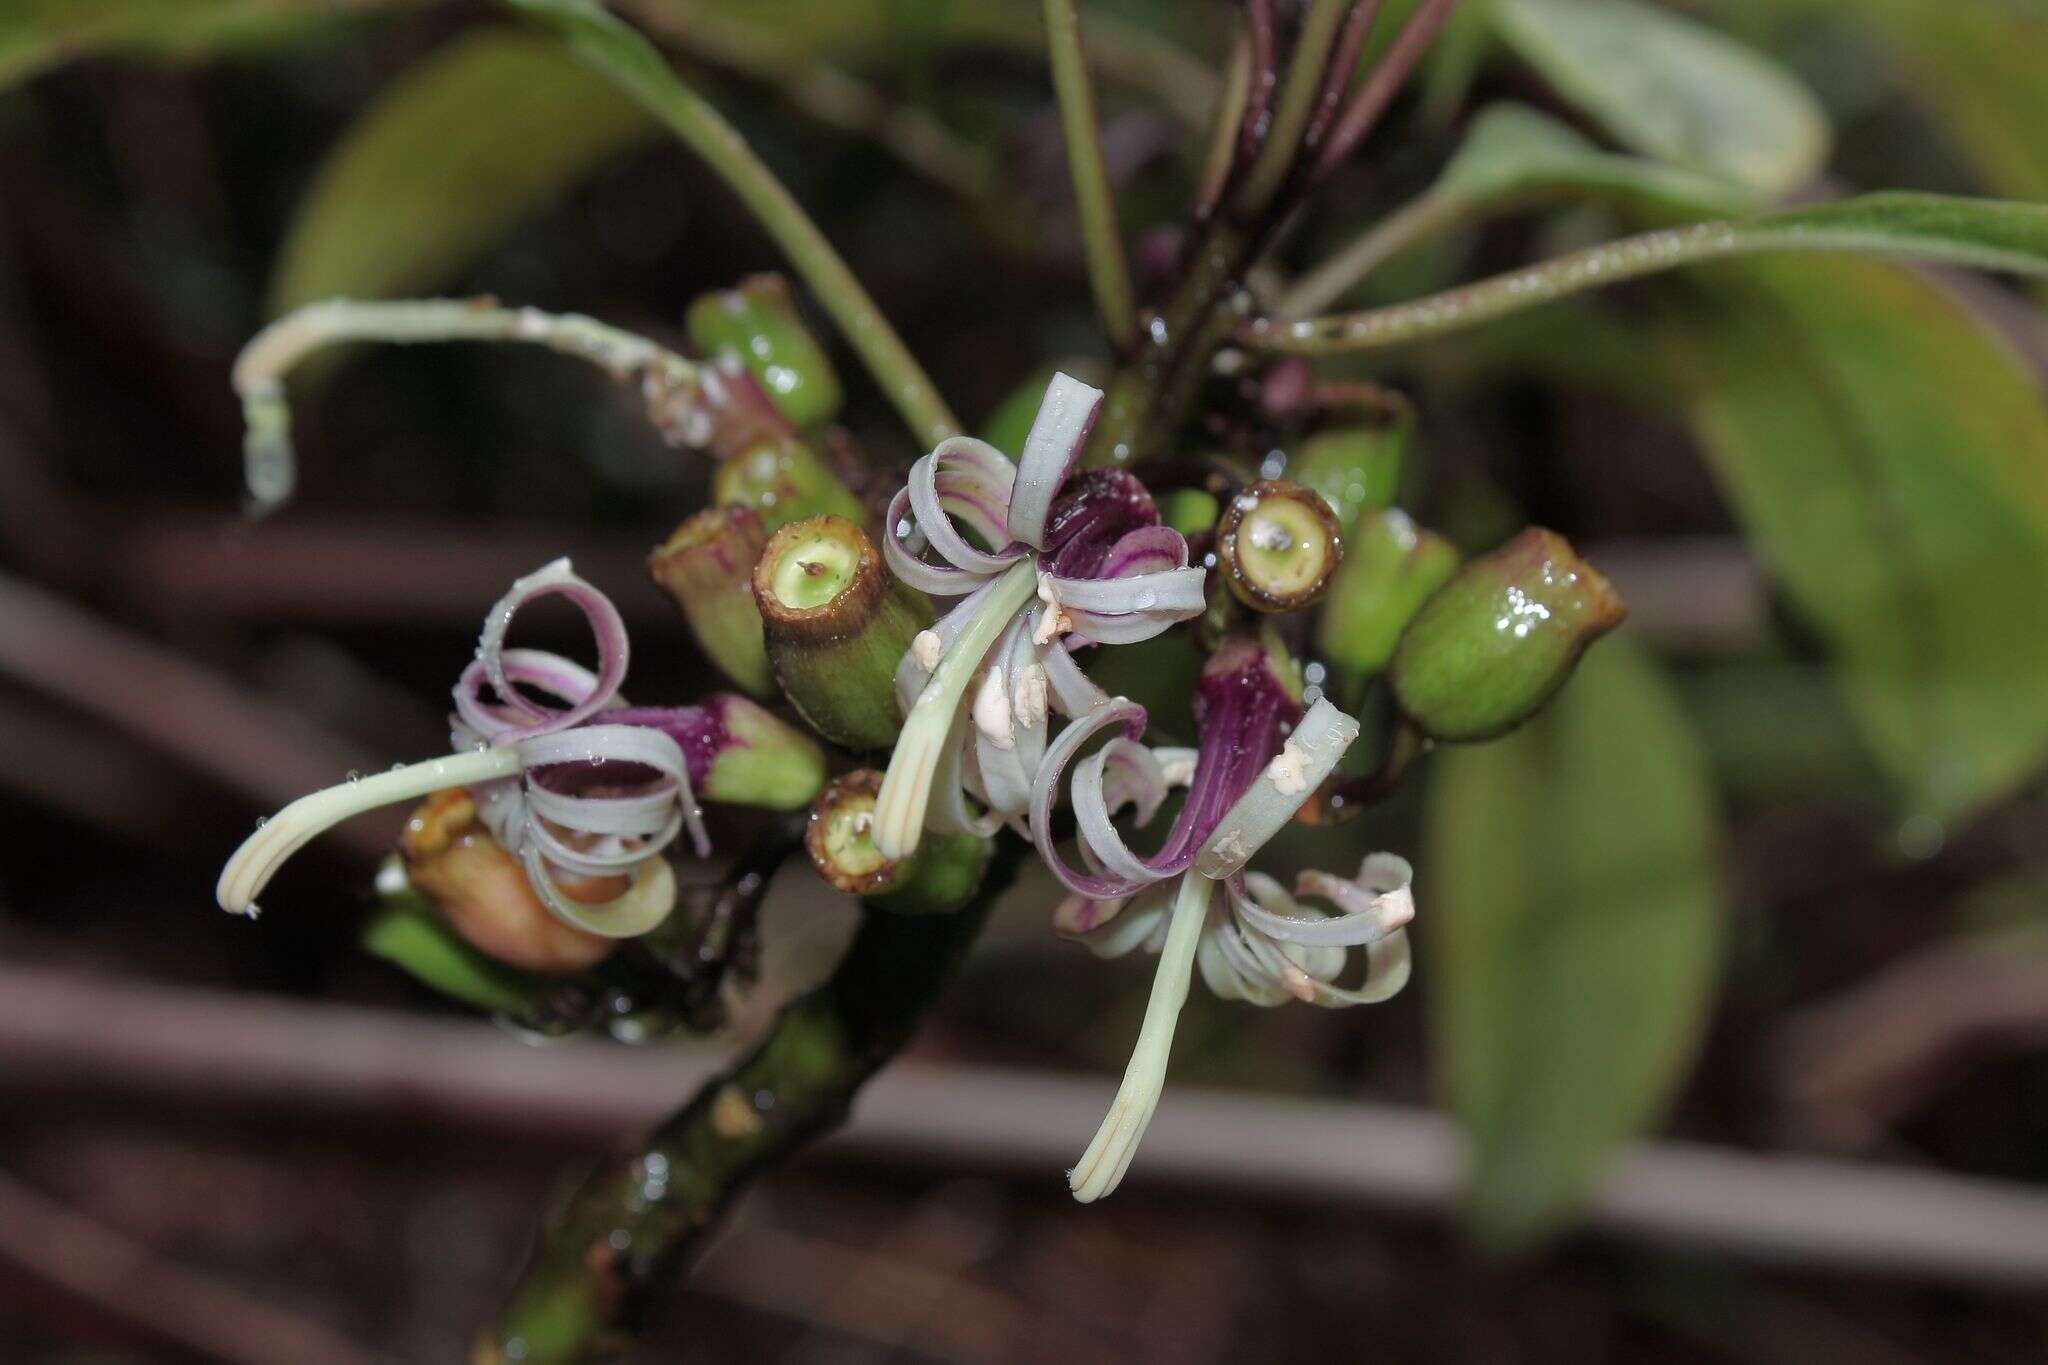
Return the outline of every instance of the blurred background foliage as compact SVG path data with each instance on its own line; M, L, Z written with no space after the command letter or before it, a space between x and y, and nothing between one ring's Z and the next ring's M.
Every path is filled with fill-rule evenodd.
M1653 1127L1716 1143L1844 1149L2019 1180L2048 1177L2047 1008L1972 1012L1990 972L2048 990L2042 931L2048 727L2048 340L2035 291L1953 271L1804 256L1715 266L1562 303L1416 349L1321 367L1400 388L1417 409L1400 502L1477 553L1533 520L1570 534L1636 608L1543 718L1502 742L1437 753L1412 788L1361 824L1289 833L1288 859L1337 865L1367 846L1421 850L1418 996L1373 1018L1302 1019L1193 1000L1177 1067L1202 1084L1442 1102L1472 1137L1464 1210L1478 1245L1523 1250L1565 1223L1617 1143ZM673 338L690 298L776 261L725 189L556 41L484 4L362 0L25 0L0 19L0 551L15 578L235 676L372 760L434 747L440 686L492 584L564 547L630 576L638 556L703 497L704 471L643 430L631 398L547 357L441 348L331 356L298 384L304 492L277 522L237 525L239 419L225 379L236 346L279 310L327 296L488 293ZM2048 201L2048 9L2035 0L1469 0L1391 126L1297 225L1282 255L1304 269L1421 193L1448 230L1396 250L1344 304L1393 301L1642 227L1863 190L1913 188ZM971 425L1046 363L1100 361L1032 5L961 0L629 0L619 5L734 119L825 228ZM57 746L0 776L19 838L0 870L8 955L86 961L184 979L421 1006L391 974L352 948L364 863L345 849L289 873L260 935L208 915L208 869L266 792L167 746L151 724L34 664L35 635L5 649L7 726ZM1109 0L1086 8L1112 173L1134 237L1173 222L1187 195L1232 16L1227 5ZM938 1046L998 1060L1113 1068L1145 982L1041 941L1048 882L1017 892ZM2034 1359L2048 1319L1985 1299L1880 1325L1902 1358ZM1582 1262L1555 1263L1558 1298L1622 1294L1673 1340L1768 1359L1708 1326L1709 1270L1675 1298ZM1743 1299L1770 1342L1859 1340L1808 1284ZM649 631L643 690L687 690L705 670L651 591L627 608ZM853 384L847 422L885 463L913 457L875 391ZM1133 694L1175 665L1131 663ZM1543 1357L1524 1321L1506 1338Z

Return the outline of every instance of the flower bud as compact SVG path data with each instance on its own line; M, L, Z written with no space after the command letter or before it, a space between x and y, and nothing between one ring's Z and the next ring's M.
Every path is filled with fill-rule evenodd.
M413 812L400 839L408 877L464 940L494 960L535 973L566 974L588 969L611 954L618 941L584 932L555 916L537 897L521 862L502 847L477 818L474 804L466 788L437 791ZM612 899L626 891L626 877L557 880L557 885L568 898L592 904Z
M830 741L857 750L891 745L903 724L894 684L895 670L916 635L933 621L930 603L886 572L874 544L853 521L830 515L809 517L782 527L771 537L755 568L753 587L772 669L779 684L804 719Z
M1301 443L1286 466L1288 478L1319 493L1332 508L1341 527L1351 527L1363 510L1390 507L1398 489L1403 455L1413 426L1413 412L1403 402L1359 424L1324 429Z
M872 841L872 824L883 774L871 769L860 769L833 780L814 802L805 837L806 850L820 876L837 890L861 897L882 908L904 914L945 913L959 908L977 889L988 854L988 841L971 834L927 834L907 859L887 860Z
M610 721L653 726L673 738L685 756L693 789L706 800L778 810L800 810L808 804L826 778L825 752L807 735L749 699L733 694L712 694L699 705L675 708L622 708L603 714Z
M866 515L862 503L810 446L794 441L764 443L719 463L712 479L713 501L719 505L744 506L757 514L765 531L771 534L785 524L804 517L828 514L859 521Z
M1220 510L1216 497L1205 490L1193 488L1179 488L1163 494L1157 501L1162 523L1188 537L1209 532L1214 529Z
M1427 599L1448 581L1460 562L1457 550L1445 537L1418 527L1403 510L1390 508L1365 512L1353 525L1343 560L1318 619L1316 645L1325 662L1349 683L1382 672L1392 659L1403 632Z
M828 422L840 408L842 396L839 380L820 346L801 321L786 281L777 273L751 276L734 289L711 292L693 302L686 313L686 327L691 343L709 358L735 353L781 413L800 429Z
M678 603L704 653L737 685L760 698L774 696L775 687L763 642L761 620L752 592L752 571L768 537L757 514L743 505L706 508L682 523L671 537L648 557L649 575Z
M1239 599L1258 612L1282 612L1309 606L1326 592L1345 554L1338 523L1324 499L1291 481L1269 480L1250 485L1231 500L1215 530L1220 575Z
M1499 735L1531 717L1565 681L1589 644L1624 620L1626 608L1607 581L1554 532L1531 527L1493 553L1467 564L1425 604L1402 636L1389 674L1395 698L1407 716L1431 738L1448 741L1481 740Z

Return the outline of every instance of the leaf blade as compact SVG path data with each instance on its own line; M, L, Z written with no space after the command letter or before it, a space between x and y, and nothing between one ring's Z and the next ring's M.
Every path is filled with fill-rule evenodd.
M1811 180L1826 159L1832 135L1817 101L1798 81L1769 58L1689 19L1627 0L1497 0L1495 29L1507 44L1618 141L1638 152L1732 180L1776 198Z
M1831 650L1853 715L1908 813L1950 828L2019 785L2048 759L2048 608L2037 587L2048 580L2048 401L2019 360L1940 287L1923 276L1868 261L1755 262L1718 270L1712 292L1690 291L1663 335L1687 388L1688 411L1711 464L1761 554Z
M1560 1226L1616 1145L1651 1122L1689 1063L1705 1020L1719 955L1721 901L1714 864L1719 830L1706 760L1679 707L1654 667L1625 634L1595 647L1549 712L1493 745L1450 748L1438 761L1427 810L1432 1006L1441 1089L1472 1139L1465 1212L1481 1244L1503 1251L1523 1246Z
M453 281L512 228L601 164L656 132L653 121L604 79L548 41L511 32L485 31L456 40L410 70L355 123L328 157L298 211L273 276L270 307L276 313L331 297L386 298L437 291Z

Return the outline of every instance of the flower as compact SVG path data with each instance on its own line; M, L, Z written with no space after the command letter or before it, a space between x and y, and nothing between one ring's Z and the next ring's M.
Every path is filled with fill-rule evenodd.
M224 910L255 916L257 896L286 860L319 833L354 814L454 787L468 787L479 820L506 850L519 856L535 893L558 918L586 932L613 938L643 934L667 918L677 900L674 877L662 852L686 826L700 857L709 849L691 782L708 772L729 729L719 708L626 708L618 694L630 652L624 625L613 603L562 559L516 581L487 615L475 657L454 688L453 755L349 782L302 798L260 826L224 866L216 894ZM582 611L593 630L599 658L595 674L557 653L504 647L506 632L520 607L544 596L563 596ZM588 904L564 894L557 878L585 879L629 877L628 889L614 899ZM520 689L554 698L559 706L543 706Z
M888 509L884 551L889 568L906 584L931 595L963 599L906 650L896 680L906 716L878 797L873 840L886 858L907 857L925 830L987 832L1027 811L1048 745L1048 712L1085 717L1111 702L1071 659L1073 646L1138 642L1202 612L1205 570L1191 566L1185 538L1159 523L1158 511L1141 483L1124 471L1069 471L1101 404L1102 392L1060 373L1048 386L1017 465L984 441L950 437L916 463ZM978 817L968 809L967 794L987 807Z
M1412 866L1392 853L1367 854L1355 878L1345 880L1315 869L1299 873L1292 896L1273 877L1251 871L1225 882L1227 909L1209 914L1197 952L1197 965L1215 995L1271 1008L1292 999L1334 1009L1383 1002L1406 985L1412 963L1404 927L1413 919ZM1156 954L1164 944L1171 899L1154 893L1134 908L1117 901L1117 910L1082 920L1078 910L1097 903L1073 896L1056 913L1055 928L1103 957L1119 957L1139 947ZM1367 949L1364 981L1352 989L1336 985L1352 948ZM1296 897L1324 898L1338 908L1335 915L1302 904Z
M1296 891L1329 900L1339 911L1333 916L1300 905L1267 875L1243 870L1251 858L1298 810L1332 772L1358 731L1357 722L1320 697L1304 710L1301 684L1276 637L1227 638L1205 665L1194 695L1198 749L1145 747L1143 709L1119 697L1063 730L1039 767L1029 823L1044 862L1073 893L1055 912L1055 926L1108 957L1145 945L1160 958L1143 1025L1113 1107L1069 1179L1075 1196L1086 1203L1114 1191L1128 1167L1161 1094L1173 1033L1197 964L1214 993L1267 1006L1295 997L1331 1006L1383 1001L1405 985L1409 965L1403 927L1413 915L1410 867L1394 855L1374 854L1349 884L1322 873L1304 873ZM1069 787L1085 871L1068 864L1053 844L1051 816L1070 759L1112 725L1124 731L1077 764ZM1144 857L1130 850L1111 819L1128 806L1140 827L1150 823L1175 787L1188 788L1181 810L1158 851ZM1356 988L1336 985L1351 947L1367 948L1366 978ZM1155 892L1176 875L1181 881L1171 900ZM1224 906L1211 911L1218 882L1225 888Z

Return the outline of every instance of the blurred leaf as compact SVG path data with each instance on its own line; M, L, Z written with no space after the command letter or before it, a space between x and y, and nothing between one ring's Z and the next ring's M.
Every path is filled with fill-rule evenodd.
M653 122L604 78L578 62L555 43L521 34L486 30L458 40L416 65L354 123L316 177L282 250L270 297L278 313L315 300L338 296L387 297L429 292L448 285L517 223L621 150L655 131Z
M1758 206L1759 196L1739 184L1649 159L1605 151L1562 122L1521 104L1501 103L1483 109L1437 183L1436 190L1472 206L1560 193L1577 193L1614 199L1684 217L1720 217L1745 213Z
M110 50L143 49L160 56L188 58L296 33L312 25L328 22L343 14L377 7L386 0L356 0L349 6L338 6L331 0L8 0L0 6L0 90L51 66Z
M1831 134L1814 96L1773 60L1691 20L1628 0L1497 0L1494 13L1501 38L1620 143L1648 155L1735 181L1775 198L1812 180L1827 156Z
M362 945L372 954L391 962L430 988L452 998L483 1009L512 1014L529 1012L544 1001L549 988L544 978L509 967L490 958L459 937L419 893L411 891L383 897L381 907L365 927Z
M1901 256L1944 263L2034 274L2048 273L2048 205L1891 191L1771 214L1736 227L1748 250L1769 251L1779 246Z
M2048 53L2048 6L2036 0L1764 0L1714 0L1717 6L1732 15L1752 15L1763 6L1789 14L1837 17L1854 23L1881 42L1897 65L1901 79L1945 125L1993 191L2027 199L2048 201L2048 82L2043 73L2044 53Z
M1721 935L1721 904L1714 867L1718 823L1704 757L1664 679L1625 634L1595 646L1551 709L1527 727L1493 744L1446 749L1436 762L1427 815L1427 877L1418 882L1431 955L1431 998L1443 1089L1473 1141L1467 1195L1474 1235L1495 1250L1524 1246L1565 1219L1615 1145L1652 1121L1693 1055L1707 1013Z
M1666 328L1697 432L1756 549L1830 646L1855 718L1911 813L1951 825L2037 771L2048 752L2048 547L2048 405L2035 378L2005 345L1931 280L1897 268L1849 260L1758 261L1714 271L1711 290L1687 291Z

